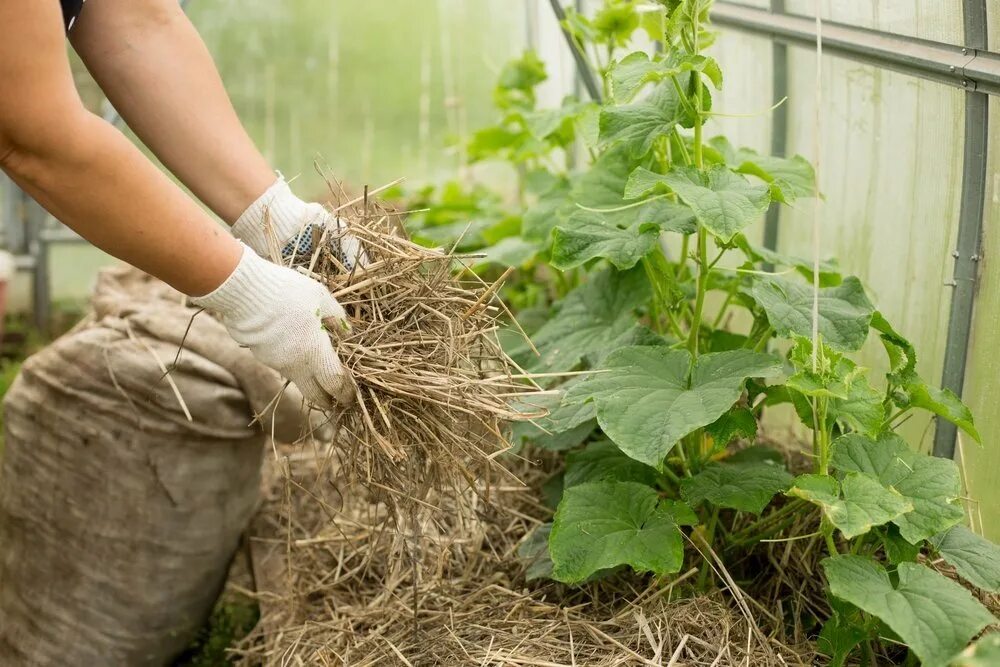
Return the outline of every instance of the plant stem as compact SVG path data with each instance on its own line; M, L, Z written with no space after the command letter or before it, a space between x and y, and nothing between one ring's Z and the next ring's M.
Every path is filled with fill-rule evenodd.
M775 523L788 515L799 511L808 504L806 501L797 498L787 502L784 506L761 518L742 530L733 535L734 539L745 539L765 530L770 524Z
M712 544L714 540L714 534L719 515L719 507L714 507L703 536L705 543L707 549L712 549ZM698 590L705 591L708 583L708 577L712 571L712 565L709 561L706 555L706 567L702 568L699 577L697 585Z
M698 347L702 318L710 268L707 257L707 233L704 228L699 227L697 234L699 274L698 275L696 300L688 343L689 350L693 357L698 357Z

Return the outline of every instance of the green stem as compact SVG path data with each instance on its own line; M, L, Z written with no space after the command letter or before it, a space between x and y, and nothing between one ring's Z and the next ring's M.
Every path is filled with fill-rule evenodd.
M693 162L683 138L676 126L673 130L674 137L683 161L685 165L690 166L694 163Z
M712 324L712 329L717 329L722 322L735 295L735 289L731 289L727 294L727 296L719 310Z
M902 408L893 414L882 423L880 430L884 430L889 427L890 427L892 423L911 410L912 406L908 407Z
M772 327L768 326L761 334L753 349L758 352L763 351L769 342L774 331Z
M734 539L745 539L768 528L770 524L775 523L788 515L799 511L809 503L798 498L791 500L782 507L759 519L747 527L733 535Z
M829 475L829 470L830 444L831 435L827 426L828 408L828 399L820 397L816 399L817 407L818 427L819 427L817 472L821 475Z
M700 332L709 275L711 268L708 263L707 254L707 233L704 228L699 228L697 232L698 256L698 264L699 268L695 306L688 343L688 348L693 357L697 357Z
M719 508L715 507L707 524L704 536L707 549L712 549L712 544L714 540L714 534L719 515ZM708 578L713 569L706 555L706 565L699 574L697 589L705 591L708 583Z
M828 551L831 556L836 556L840 554L833 536L833 526L824 515L821 525L822 530Z
M681 252L677 266L676 279L678 283L683 279L683 273L686 268L687 258L689 252L690 238L690 234L685 234L682 238Z

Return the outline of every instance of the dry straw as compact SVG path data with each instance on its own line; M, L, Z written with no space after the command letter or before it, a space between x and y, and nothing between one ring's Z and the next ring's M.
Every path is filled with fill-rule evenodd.
M313 254L288 258L285 262L324 284L347 312L350 326L330 326L331 339L355 383L354 402L327 415L333 436L318 439L313 431L303 441L340 457L339 473L352 484L360 482L387 511L385 519L400 535L440 513L446 498L447 512L467 514L472 506L489 502L490 485L504 475L507 483L517 483L495 459L510 448L503 431L506 422L531 417L511 407L540 388L502 351L497 331L515 322L496 295L504 278L488 285L464 264L473 257L420 246L405 238L400 221L402 214L371 198L390 184L333 208L339 222L313 231ZM340 261L340 236L348 232L362 242L368 262L349 271ZM273 258L280 258L277 242L270 233ZM411 553L418 545L411 538L405 546Z

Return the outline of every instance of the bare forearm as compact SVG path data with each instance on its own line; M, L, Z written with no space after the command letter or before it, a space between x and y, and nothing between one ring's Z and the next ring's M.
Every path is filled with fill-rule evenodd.
M176 0L103 0L89 4L72 34L72 43L102 88L134 132L187 187L230 225L274 180L274 174L241 125L229 99L210 54Z
M196 204L162 174L118 131L96 116L82 112L71 116L62 132L63 141L20 147L5 158L3 167L19 185L59 219L95 245L109 253L162 279L186 294L201 295L213 290L229 276L239 259L241 247Z

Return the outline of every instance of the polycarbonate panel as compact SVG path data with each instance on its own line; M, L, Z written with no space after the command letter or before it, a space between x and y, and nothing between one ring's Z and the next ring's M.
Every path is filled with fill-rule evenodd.
M964 35L962 5L961 0L820 0L822 19L844 24L953 44L962 44ZM786 12L812 17L816 15L817 0L786 0Z
M1000 440L1000 412L997 408L997 398L1000 394L1000 355L996 352L1000 344L1000 133L991 130L987 173L982 262L976 296L965 386L963 396L972 411L985 446L981 448L961 432L956 454L967 480L971 526L994 541L1000 541L1000 452L997 445ZM991 103L990 128L1000 128L1000 107Z
M454 174L460 156L444 149L447 139L493 121L492 90L501 65L527 43L525 0L502 2L466 2L462 0L415 0L387 3L331 2L327 0L252 0L244 2L191 2L189 12L214 55L239 114L262 150L287 176L299 175L302 194L321 193L326 189L312 167L318 154L355 190L364 184L378 185L405 175L411 183Z
M724 75L722 91L713 91L713 112L720 114L711 117L705 127L706 138L724 133L735 146L746 146L765 153L769 153L771 136L772 114L767 110L772 106L773 45L768 39L733 30L724 30L719 33L717 41L707 52L719 62Z
M954 249L960 209L964 128L964 91L833 57L823 57L822 126L820 133L820 186L826 198L821 207L822 246L824 258L837 258L846 273L857 275L867 287L872 300L901 333L917 346L920 374L935 383L940 382L949 316ZM815 54L811 49L789 48L789 154L800 153L815 162ZM813 200L800 200L793 209L782 212L778 248L793 255L812 257ZM907 420L903 433L914 447L929 451L933 440L932 421L921 413ZM862 365L872 368L872 379L884 384L885 353L874 338L860 355Z

